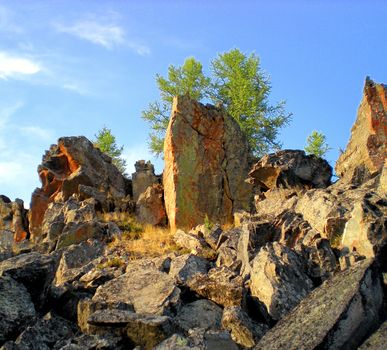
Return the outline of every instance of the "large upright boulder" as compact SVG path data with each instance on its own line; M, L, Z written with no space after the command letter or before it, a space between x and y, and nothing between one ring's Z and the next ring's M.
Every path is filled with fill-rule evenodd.
M235 120L226 114L225 110L209 105L204 105L185 96L174 97L171 116L166 135L164 146L165 167L163 180L166 209L171 228L190 228L203 223L206 216L213 222L226 223L233 222L233 213L239 210L249 210L250 204L251 186L244 182L249 170L249 150L247 141Z
M96 194L103 194L102 198L121 198L125 197L125 183L124 178L120 172L112 163L111 158L93 146L93 145L86 137L80 136L78 137L64 137L59 139L57 145L52 145L43 157L42 163L38 168L38 172L42 183L42 187L35 190L32 195L29 216L30 221L29 226L30 232L32 237L40 235L44 216L49 204L55 201L65 201L74 194L78 195L84 198L90 192L94 193L92 197L97 197Z
M387 120L387 85L374 83L371 79L367 77L364 88L362 101L358 110L357 119L351 131L351 137L346 149L339 158L335 166L336 174L340 177L355 184L359 184L382 169L387 155L387 130L386 126Z

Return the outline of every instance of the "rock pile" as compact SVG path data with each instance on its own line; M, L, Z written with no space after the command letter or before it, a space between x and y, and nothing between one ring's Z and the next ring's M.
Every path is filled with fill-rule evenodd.
M385 86L366 81L365 94L346 154L368 154L369 158L341 157L336 168L342 169L340 181L331 184L332 169L326 161L296 150L286 150L267 155L254 164L249 174L247 149L236 124L230 120L221 109L202 105L184 97L176 98L166 141L166 168L162 184L150 163L138 162L132 184L120 175L110 161L83 138L62 138L45 156L39 172L44 186L34 192L30 214L30 243L18 252L13 251L15 240L29 238L25 211L21 202L0 196L0 274L0 349L101 349L212 350L231 349L381 349L385 343L386 332L387 278L387 199L385 167L381 165L385 150L380 142L386 137L378 123L386 123ZM171 253L133 259L121 249L107 243L112 235L120 238L121 232L116 223L101 221L100 213L112 211L129 211L145 224L164 225L167 213L176 249ZM213 222L227 223L239 208L247 210L254 193L255 210L239 214L239 225L230 228ZM244 182L248 175L250 184Z

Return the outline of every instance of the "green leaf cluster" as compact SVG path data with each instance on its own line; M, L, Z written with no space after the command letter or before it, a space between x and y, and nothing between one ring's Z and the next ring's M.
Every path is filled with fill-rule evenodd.
M100 150L108 155L112 158L112 162L124 176L125 175L126 169L126 161L122 158L123 146L118 147L116 143L116 137L112 133L110 129L106 127L101 128L95 136L95 139L93 143L95 147L100 149Z
M152 152L158 155L162 155L165 132L168 125L173 97L179 95L188 95L195 100L209 99L215 104L221 104L230 115L236 120L247 137L252 153L257 156L261 156L270 150L280 148L281 144L278 140L279 129L290 122L290 114L286 113L284 100L273 106L268 101L271 88L269 79L260 68L259 58L254 54L247 56L238 49L233 49L228 52L220 54L210 63L211 76L207 77L204 73L202 64L192 57L186 59L182 67L169 66L167 78L156 74L156 81L160 94L160 101L150 103L148 109L143 112L142 117L150 123L151 129L149 146Z
M327 143L326 142L326 137L324 134L314 130L307 138L307 143L304 149L305 149L306 153L314 155L318 157L322 157L331 149Z

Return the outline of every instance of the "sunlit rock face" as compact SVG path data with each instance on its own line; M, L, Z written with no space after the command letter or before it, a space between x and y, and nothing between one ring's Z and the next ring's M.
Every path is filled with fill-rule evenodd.
M84 198L90 191L96 194L103 194L105 198L123 198L125 195L125 184L123 176L120 172L112 163L110 157L104 154L91 143L87 138L82 136L78 137L64 137L59 139L57 145L52 145L43 157L42 162L38 168L38 173L43 187L37 188L32 194L29 217L29 227L32 237L40 235L42 222L49 203L56 201L66 201L74 194Z
M250 205L251 185L245 183L249 168L249 151L247 142L236 121L226 114L224 110L210 105L204 105L187 97L180 96L174 99L171 116L165 139L164 150L165 167L163 176L166 210L171 228L190 228L202 223L206 216L213 222L228 223L233 222L233 213L238 210L248 210Z
M351 132L351 137L346 149L341 155L337 161L335 169L338 176L357 185L381 170L383 167L387 154L387 86L383 84L377 84L367 77L364 88L362 101L358 110L357 118Z

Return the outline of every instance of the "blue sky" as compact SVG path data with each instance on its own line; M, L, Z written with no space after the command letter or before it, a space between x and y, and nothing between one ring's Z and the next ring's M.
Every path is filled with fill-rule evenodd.
M255 52L260 58L262 69L270 75L272 84L271 102L275 103L284 98L287 102L286 110L293 113L293 122L280 133L285 148L304 148L306 137L315 129L326 134L328 142L332 148L327 157L333 166L340 148L345 148L361 97L365 76L369 75L377 82L387 82L387 1L360 0L290 1L150 1L54 0L40 1L0 0L0 194L22 198L28 206L31 193L39 184L36 169L45 150L61 136L84 135L92 139L97 131L105 125L112 129L120 145L124 145L129 174L133 171L133 164L136 159L149 159L155 162L157 171L162 172L162 161L153 159L147 149L148 126L141 118L141 111L159 95L154 80L156 72L165 75L170 64L181 65L186 57L193 56L202 62L207 71L210 61L219 53L236 47L247 53Z

